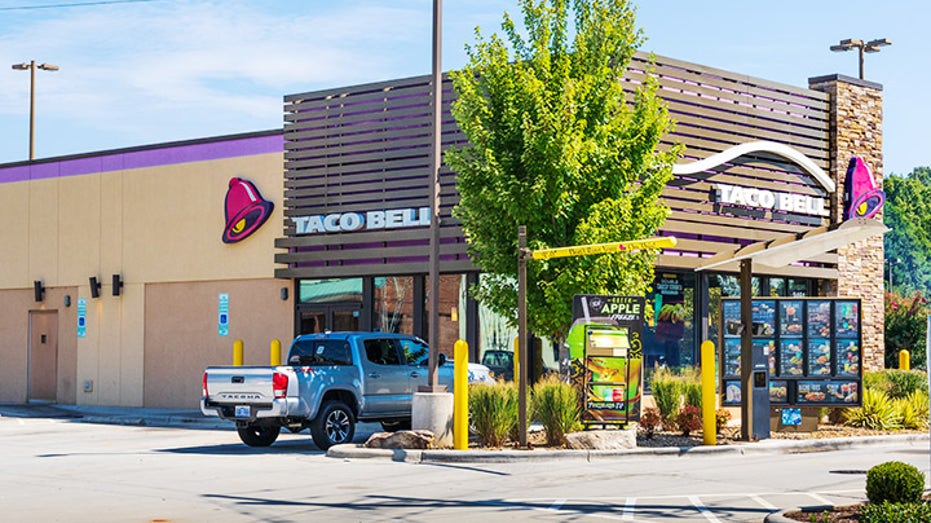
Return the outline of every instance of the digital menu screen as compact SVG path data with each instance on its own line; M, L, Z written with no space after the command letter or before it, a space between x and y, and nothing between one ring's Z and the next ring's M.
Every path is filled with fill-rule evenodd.
M768 361L770 401L775 405L859 405L861 401L862 360L860 300L851 299L785 297L787 298L753 298L752 303L753 354ZM721 374L726 402L740 402L740 381L733 378L739 377L741 368L740 299L726 298L722 300ZM754 364L759 367L761 360Z

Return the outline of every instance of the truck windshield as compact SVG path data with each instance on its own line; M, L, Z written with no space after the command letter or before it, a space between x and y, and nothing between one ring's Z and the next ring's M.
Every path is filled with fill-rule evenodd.
M290 365L308 366L352 365L351 351L348 342L344 340L302 340L294 343L291 349L288 361Z

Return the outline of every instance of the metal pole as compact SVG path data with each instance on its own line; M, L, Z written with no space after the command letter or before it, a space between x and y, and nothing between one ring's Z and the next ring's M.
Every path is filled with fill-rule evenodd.
M519 396L519 418L518 422L519 444L521 448L526 448L527 444L527 379L528 359L526 295L527 279L526 269L527 265L527 256L526 249L527 243L526 226L520 225L518 233L518 339L519 374L518 378Z
M929 387L929 391L931 391L931 315L928 315L926 321L926 360L925 365L926 375L928 379ZM931 434L931 424L929 424L929 434Z
M440 179L439 175L441 147L442 75L441 68L442 0L434 0L433 9L433 65L432 70L433 92L433 149L431 157L431 172L432 176L431 193L430 244L429 275L430 283L428 333L428 343L430 348L428 364L429 374L428 384L431 392L442 392L439 386L438 377L439 329L439 251L440 199Z
M29 136L29 160L34 160L34 138L35 122L34 124L35 116L35 84L36 64L34 60L30 60L30 113Z
M859 52L859 79L864 80L864 59L865 51L864 49L866 44L864 43L858 46Z
M741 387L741 440L746 441L751 441L753 432L752 383L753 364L752 357L752 260L748 258L740 261L740 295L742 332L741 337L741 360L740 365Z

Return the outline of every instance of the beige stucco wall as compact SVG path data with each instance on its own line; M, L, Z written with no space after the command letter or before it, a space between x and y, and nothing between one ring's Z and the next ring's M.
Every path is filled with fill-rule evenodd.
M280 299L280 289L291 284L280 280L260 279L181 283L150 284L146 289L145 362L144 404L149 407L176 408L198 408L201 392L201 380L204 368L210 365L232 365L233 341L240 338L244 343L244 365L268 365L270 361L270 342L278 338L286 352L292 336L293 301ZM218 336L218 303L220 292L229 294L229 336Z
M288 340L292 321L291 302L279 300L278 290L290 282L274 279L274 239L282 233L283 160L281 152L258 155L0 184L0 220L12 226L0 228L0 356L0 401L25 401L28 310L43 307L59 309L59 360L68 354L71 359L59 364L59 401L66 403L141 406L149 399L144 382L164 377L147 374L147 321L153 321L168 333L177 332L161 317L179 318L173 311L161 309L164 299L155 299L155 310L148 310L147 292L161 284L195 288L202 282L233 282L240 280L267 288L277 303L262 309L262 316L273 311L287 327L283 332L278 322L256 327L264 337L281 336ZM268 221L250 237L236 244L222 243L225 195L232 176L252 180L264 198L276 204ZM77 298L87 299L87 335L78 339L76 330ZM161 343L189 352L194 350L178 332L178 338L156 338ZM32 281L41 279L48 290L44 303L34 302ZM91 299L88 278L95 275L102 283L101 297ZM125 283L120 296L112 296L111 275L120 273ZM214 323L199 326L216 337L216 295L209 315ZM200 307L199 302L186 303L183 291L171 306ZM199 397L200 369L196 369L194 386ZM71 307L63 307L63 296L68 292L72 298ZM93 381L93 391L83 392L84 381ZM177 406L170 401L151 398L154 403Z

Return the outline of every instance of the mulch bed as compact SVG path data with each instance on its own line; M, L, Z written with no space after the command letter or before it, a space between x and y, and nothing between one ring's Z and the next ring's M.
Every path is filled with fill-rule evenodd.
M830 510L810 511L800 511L788 512L784 515L786 518L798 521L811 523L813 521L819 523L851 523L860 522L861 508L864 504L863 503L840 507L836 507Z

